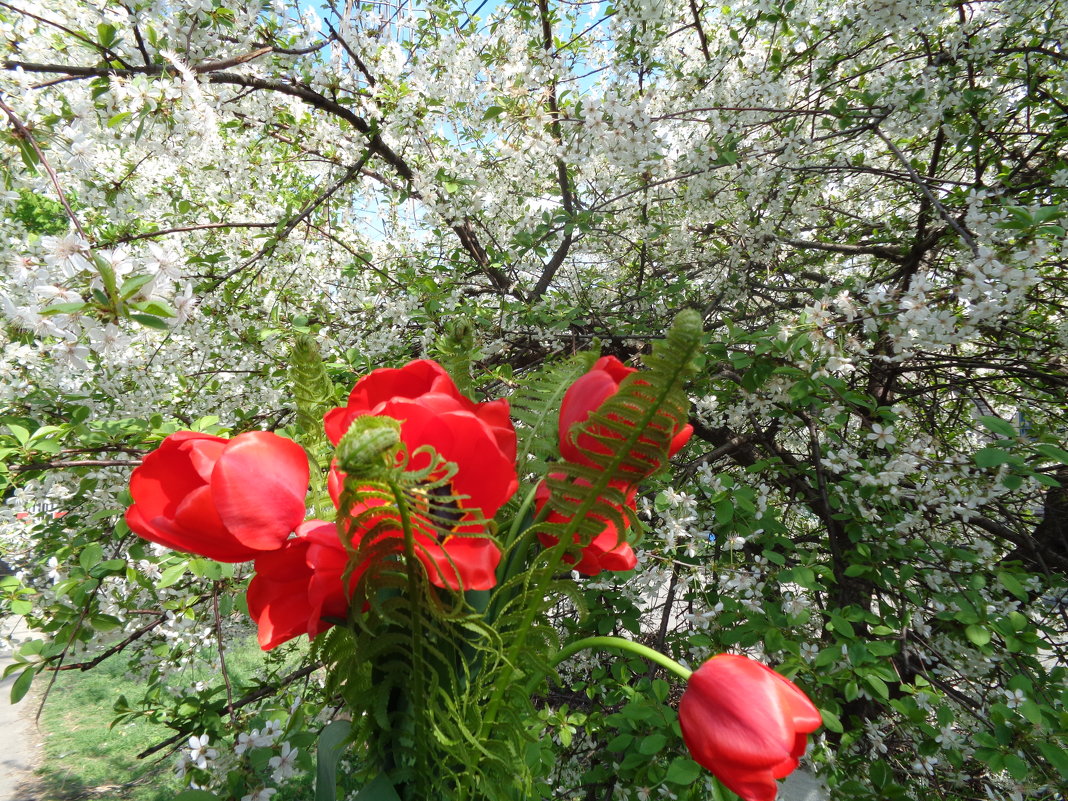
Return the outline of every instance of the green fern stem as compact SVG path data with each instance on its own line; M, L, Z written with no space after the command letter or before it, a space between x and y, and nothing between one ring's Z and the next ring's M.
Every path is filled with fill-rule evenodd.
M414 717L416 724L414 731L418 738L421 723L420 718L427 712L423 694L422 673L425 668L423 653L423 634L422 607L418 594L420 590L417 571L422 569L421 564L416 555L414 533L406 499L399 485L393 479L387 479L387 483L395 499L404 539L408 597L411 606L412 686L408 689L411 702L411 713ZM414 749L415 763L415 776L420 777L428 777L424 749L417 741ZM407 788L401 787L399 791L402 798L408 799Z

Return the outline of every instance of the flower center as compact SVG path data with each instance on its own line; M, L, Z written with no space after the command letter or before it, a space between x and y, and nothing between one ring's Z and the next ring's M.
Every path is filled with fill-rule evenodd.
M460 506L459 502L455 497L455 491L450 481L427 489L426 494L433 503L433 516L436 524L454 531L465 515L465 510Z

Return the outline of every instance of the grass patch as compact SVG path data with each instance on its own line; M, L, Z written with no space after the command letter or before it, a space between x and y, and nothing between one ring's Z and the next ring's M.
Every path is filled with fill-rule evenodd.
M182 788L173 770L173 758L138 760L136 754L173 734L168 728L141 721L108 729L113 716L113 704L121 693L136 698L143 686L124 677L125 667L122 659L111 659L86 672L64 671L59 674L46 702L40 719L43 757L37 771L41 801L73 801L77 799L121 799L125 801L170 801Z
M125 659L120 656L106 660L89 671L61 671L51 690L40 719L42 755L37 771L39 801L171 801L186 785L174 774L175 756L169 749L144 760L138 760L135 755L175 734L171 729L141 720L108 728L115 715L112 707L121 694L132 700L142 696L146 685L126 677ZM227 653L227 667L236 690L262 671L263 655L252 639L235 644ZM285 787L272 800L306 799L311 793L311 776ZM182 683L216 679L205 666L189 667L181 679ZM34 688L39 703L47 679L39 676Z

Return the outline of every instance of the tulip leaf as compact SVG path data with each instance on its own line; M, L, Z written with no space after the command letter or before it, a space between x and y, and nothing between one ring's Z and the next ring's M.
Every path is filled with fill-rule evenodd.
M400 801L399 797L395 789L386 776L380 775L360 790L355 797L354 801Z
M315 792L315 801L336 801L337 764L351 730L351 722L346 720L335 720L325 726L320 734L318 743ZM364 791L374 785L373 781ZM363 790L359 795L362 799ZM374 797L368 795L368 800Z

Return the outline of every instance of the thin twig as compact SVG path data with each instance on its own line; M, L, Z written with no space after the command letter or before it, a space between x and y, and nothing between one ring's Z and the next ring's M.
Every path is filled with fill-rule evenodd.
M299 669L288 675L275 684L263 687L244 696L233 703L234 710L238 710L274 693L283 688L309 675L321 667L321 663L315 663ZM150 747L137 754L137 759L143 759L192 735L193 729L181 731L165 740Z
M63 469L82 467L136 466L141 464L141 460L55 460L44 462L35 462L22 465L13 465L8 468L13 472L24 472L36 470Z
M131 633L127 638L109 648L89 661L77 663L63 664L53 667L49 666L45 670L54 671L62 671L73 670L88 671L110 657L124 650L127 646L158 626L166 619L166 615L159 615L156 619Z
M225 686L227 699L227 707L231 722L235 727L237 722L233 703L232 686L228 673L224 653L224 646L218 598L221 582L216 580L213 585L212 599L215 631L221 671Z
M938 211L940 215L961 237L975 256L979 255L978 247L970 234L949 212L933 193L905 156L877 126L872 126L873 132L884 142L908 173L912 180L923 193L928 200Z
M0 107L8 117L19 138L28 142L36 154L38 159L47 172L57 193L59 201L65 210L69 218L80 236L85 239L85 234L75 214L71 208L63 191L56 173L47 160L31 132L8 105L0 98Z

